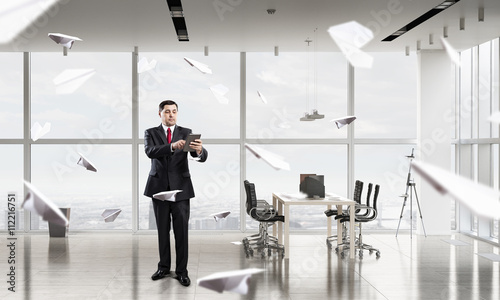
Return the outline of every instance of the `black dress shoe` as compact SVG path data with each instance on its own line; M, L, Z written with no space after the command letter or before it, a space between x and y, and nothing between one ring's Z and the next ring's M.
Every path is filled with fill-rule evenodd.
M178 281L182 284L181 285L185 286L189 286L191 282L189 277L186 275L178 275L177 277Z
M158 280L163 278L167 276L171 272L162 270L158 270L151 276L152 280Z

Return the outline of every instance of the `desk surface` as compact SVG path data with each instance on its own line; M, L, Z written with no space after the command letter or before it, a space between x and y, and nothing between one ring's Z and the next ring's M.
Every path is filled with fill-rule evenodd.
M326 193L324 198L307 198L306 195L298 193L293 194L289 193L273 193L277 200L284 203L284 205L349 205L355 203L355 201L337 195L332 193Z

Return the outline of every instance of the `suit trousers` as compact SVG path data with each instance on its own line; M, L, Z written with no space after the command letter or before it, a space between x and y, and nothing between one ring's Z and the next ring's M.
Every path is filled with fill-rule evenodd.
M188 258L188 228L190 212L190 199L175 202L152 199L156 221L158 234L159 252L160 260L158 264L158 270L170 271L171 263L170 232L172 222L172 224L175 241L176 259L176 267L175 272L178 276L183 275L187 276L188 274L187 268Z

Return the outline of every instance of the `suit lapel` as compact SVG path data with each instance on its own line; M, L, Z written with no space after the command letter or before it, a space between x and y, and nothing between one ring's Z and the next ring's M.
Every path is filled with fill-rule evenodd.
M166 135L164 130L163 129L163 125L162 127L161 123L159 127L157 127L158 133L160 135L161 139L163 142L163 144L168 144L167 141Z
M180 140L181 134L181 130L183 128L177 125L176 126L173 134L172 141L172 142L176 142L176 141Z

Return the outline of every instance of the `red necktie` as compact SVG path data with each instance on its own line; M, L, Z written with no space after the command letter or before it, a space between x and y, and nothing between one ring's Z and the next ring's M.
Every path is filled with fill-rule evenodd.
M167 142L170 143L171 143L171 130L169 127L167 130Z

